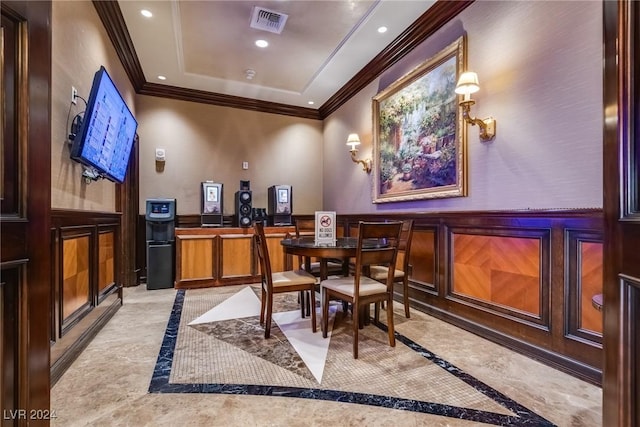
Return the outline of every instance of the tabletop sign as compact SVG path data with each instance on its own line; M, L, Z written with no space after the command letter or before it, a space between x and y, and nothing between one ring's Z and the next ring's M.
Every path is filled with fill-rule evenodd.
M315 245L336 245L336 211L315 211Z

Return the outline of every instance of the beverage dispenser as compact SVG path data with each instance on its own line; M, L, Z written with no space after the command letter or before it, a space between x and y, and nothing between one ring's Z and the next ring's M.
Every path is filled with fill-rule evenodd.
M147 274L147 290L171 288L174 286L175 274L175 233L176 199L146 199L146 252Z

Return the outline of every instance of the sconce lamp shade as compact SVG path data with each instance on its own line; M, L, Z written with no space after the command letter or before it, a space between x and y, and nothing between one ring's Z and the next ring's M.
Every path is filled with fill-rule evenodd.
M465 72L460 75L455 91L455 93L459 94L468 95L477 92L479 89L478 75L474 72Z
M358 134L355 133L349 134L347 141L347 145L351 145L350 151L356 150L356 146L361 144L360 143L360 142Z
M460 95L464 95L463 99L459 104L462 110L462 117L467 124L476 125L480 128L480 137L481 141L486 142L493 140L495 138L496 122L493 118L481 119L471 116L470 109L476 102L471 98L471 94L477 92L479 89L479 84L477 74L474 72L463 72L460 76L454 92Z

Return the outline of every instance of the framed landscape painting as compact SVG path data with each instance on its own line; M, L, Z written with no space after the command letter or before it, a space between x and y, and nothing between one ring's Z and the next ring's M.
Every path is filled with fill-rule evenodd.
M467 196L466 128L459 112L458 96L455 91L458 75L464 71L465 38L461 37L453 43L378 94L373 99L373 124L374 188L373 203L379 203L423 199Z

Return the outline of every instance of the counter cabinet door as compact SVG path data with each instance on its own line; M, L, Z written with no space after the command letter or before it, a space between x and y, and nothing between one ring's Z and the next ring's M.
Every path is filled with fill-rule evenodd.
M250 283L253 280L255 265L253 254L253 234L229 234L220 236L220 273L219 278L221 282L230 281L235 281L243 278Z

